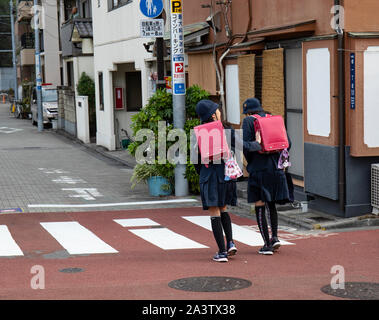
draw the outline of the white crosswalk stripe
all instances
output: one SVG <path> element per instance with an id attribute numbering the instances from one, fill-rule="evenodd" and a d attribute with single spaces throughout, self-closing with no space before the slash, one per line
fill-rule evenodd
<path id="1" fill-rule="evenodd" d="M 134 229 L 129 230 L 129 231 L 143 239 L 165 250 L 193 249 L 200 248 L 208 248 L 208 247 L 190 239 L 184 236 L 174 232 L 166 228 L 162 228 L 154 229 L 151 228 L 147 229 Z M 148 218 L 137 218 L 133 219 L 115 219 L 114 221 L 124 227 L 134 227 L 161 226 L 158 223 Z"/>
<path id="2" fill-rule="evenodd" d="M 134 227 L 153 226 L 159 226 L 159 224 L 152 220 L 148 218 L 135 218 L 133 219 L 116 219 L 112 220 L 124 227 Z"/>
<path id="3" fill-rule="evenodd" d="M 159 228 L 155 229 L 142 229 L 128 230 L 131 232 L 149 242 L 165 250 L 191 249 L 202 248 L 208 248 L 208 247 L 199 243 L 179 234 L 172 231 L 166 228 Z"/>
<path id="4" fill-rule="evenodd" d="M 260 234 L 260 233 L 248 229 L 232 223 L 233 239 L 240 242 L 250 246 L 263 246 L 264 243 Z M 208 216 L 185 216 L 184 219 L 204 228 L 211 231 L 212 230 L 211 226 L 210 217 Z M 280 239 L 281 245 L 291 245 L 294 244 Z"/>
<path id="5" fill-rule="evenodd" d="M 23 253 L 13 238 L 7 226 L 5 225 L 0 225 L 0 256 L 23 256 Z"/>
<path id="6" fill-rule="evenodd" d="M 119 253 L 116 249 L 110 246 L 91 231 L 76 221 L 65 221 L 61 222 L 40 222 L 40 224 L 70 255 L 90 254 Z M 119 225 L 140 238 L 164 250 L 199 249 L 210 248 L 204 244 L 195 241 L 181 234 L 175 232 L 161 225 L 155 221 L 149 218 L 131 218 L 127 219 L 112 219 Z M 23 252 L 16 242 L 6 225 L 0 225 L 0 257 L 19 256 L 24 256 Z M 263 241 L 260 233 L 249 228 L 237 225 L 232 223 L 233 237 L 235 241 L 254 247 L 263 245 Z M 210 216 L 182 216 L 183 219 L 207 230 L 212 231 L 210 220 Z M 295 244 L 284 240 L 280 240 L 282 245 L 292 245 Z M 209 235 L 209 243 L 214 244 L 213 236 Z"/>
<path id="7" fill-rule="evenodd" d="M 111 253 L 117 253 L 118 251 L 111 247 L 89 230 L 81 225 L 77 222 L 73 221 L 67 222 L 48 222 L 40 223 L 44 229 L 50 233 L 70 254 L 88 254 Z"/>

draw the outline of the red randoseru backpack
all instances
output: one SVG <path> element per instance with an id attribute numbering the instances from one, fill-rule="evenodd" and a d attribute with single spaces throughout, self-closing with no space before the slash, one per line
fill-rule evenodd
<path id="1" fill-rule="evenodd" d="M 200 151 L 202 162 L 206 164 L 213 160 L 213 161 L 218 160 L 222 158 L 227 160 L 230 153 L 225 134 L 223 125 L 222 125 L 221 121 L 215 121 L 200 125 L 194 127 L 194 131 L 197 138 L 198 143 Z"/>
<path id="2" fill-rule="evenodd" d="M 261 136 L 261 140 L 262 151 L 259 153 L 268 153 L 281 151 L 289 147 L 289 144 L 286 130 L 282 116 L 278 115 L 273 116 L 267 113 L 265 118 L 258 115 L 251 115 L 255 118 L 254 125 L 255 132 L 260 131 Z"/>

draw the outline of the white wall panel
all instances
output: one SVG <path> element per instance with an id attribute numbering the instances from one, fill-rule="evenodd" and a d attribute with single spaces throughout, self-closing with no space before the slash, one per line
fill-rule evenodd
<path id="1" fill-rule="evenodd" d="M 226 93 L 226 103 L 227 121 L 233 124 L 240 124 L 240 120 L 239 91 L 238 65 L 227 65 L 225 71 Z"/>
<path id="2" fill-rule="evenodd" d="M 306 72 L 307 82 L 307 130 L 310 135 L 329 137 L 331 130 L 331 113 L 330 60 L 330 53 L 328 48 L 319 48 L 315 49 L 309 49 L 306 56 L 307 68 Z"/>
<path id="3" fill-rule="evenodd" d="M 371 148 L 379 147 L 379 132 L 378 128 L 379 122 L 379 47 L 369 47 L 364 53 L 364 143 Z"/>

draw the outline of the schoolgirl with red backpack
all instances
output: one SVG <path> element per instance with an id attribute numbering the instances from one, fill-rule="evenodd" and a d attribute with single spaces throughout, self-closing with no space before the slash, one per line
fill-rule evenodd
<path id="1" fill-rule="evenodd" d="M 231 218 L 227 211 L 227 205 L 237 206 L 237 197 L 236 182 L 233 180 L 227 181 L 225 178 L 225 161 L 222 156 L 226 149 L 233 149 L 233 138 L 231 147 L 222 145 L 222 152 L 217 152 L 215 146 L 221 145 L 219 140 L 217 144 L 210 144 L 208 150 L 203 149 L 201 144 L 197 146 L 199 152 L 198 163 L 195 167 L 199 175 L 200 191 L 203 209 L 208 211 L 210 215 L 212 231 L 219 250 L 212 259 L 217 262 L 227 262 L 229 257 L 235 255 L 237 250 L 233 240 Z M 214 130 L 220 130 L 217 125 L 221 120 L 221 113 L 219 109 L 219 105 L 209 100 L 204 99 L 198 102 L 196 108 L 196 112 L 200 119 L 202 126 L 209 126 Z M 222 135 L 225 127 L 221 124 L 221 133 Z M 225 233 L 226 239 L 225 243 L 223 232 Z M 225 140 L 220 135 L 221 141 Z M 196 132 L 200 128 L 194 128 Z M 217 155 L 217 159 L 212 158 Z"/>
<path id="2" fill-rule="evenodd" d="M 246 116 L 243 121 L 242 127 L 243 131 L 243 140 L 247 142 L 254 142 L 254 148 L 248 149 L 244 148 L 244 153 L 247 163 L 247 170 L 249 174 L 247 195 L 249 203 L 254 203 L 257 222 L 265 245 L 259 250 L 259 254 L 270 255 L 281 246 L 278 237 L 278 217 L 276 205 L 291 202 L 286 175 L 283 169 L 283 164 L 288 166 L 288 162 L 282 160 L 280 155 L 285 156 L 290 148 L 290 141 L 284 127 L 284 123 L 280 116 L 272 116 L 262 108 L 259 100 L 255 98 L 248 98 L 243 105 L 243 112 Z M 271 225 L 272 234 L 270 238 L 266 216 L 266 204 L 269 211 L 269 221 Z"/>

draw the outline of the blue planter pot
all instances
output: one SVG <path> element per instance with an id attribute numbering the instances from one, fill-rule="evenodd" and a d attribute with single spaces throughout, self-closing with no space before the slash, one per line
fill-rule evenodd
<path id="1" fill-rule="evenodd" d="M 165 187 L 164 190 L 162 187 L 169 184 L 168 180 L 166 178 L 159 176 L 153 176 L 147 180 L 150 195 L 153 196 L 166 196 L 171 195 L 172 191 L 171 192 L 171 188 L 167 191 Z"/>

